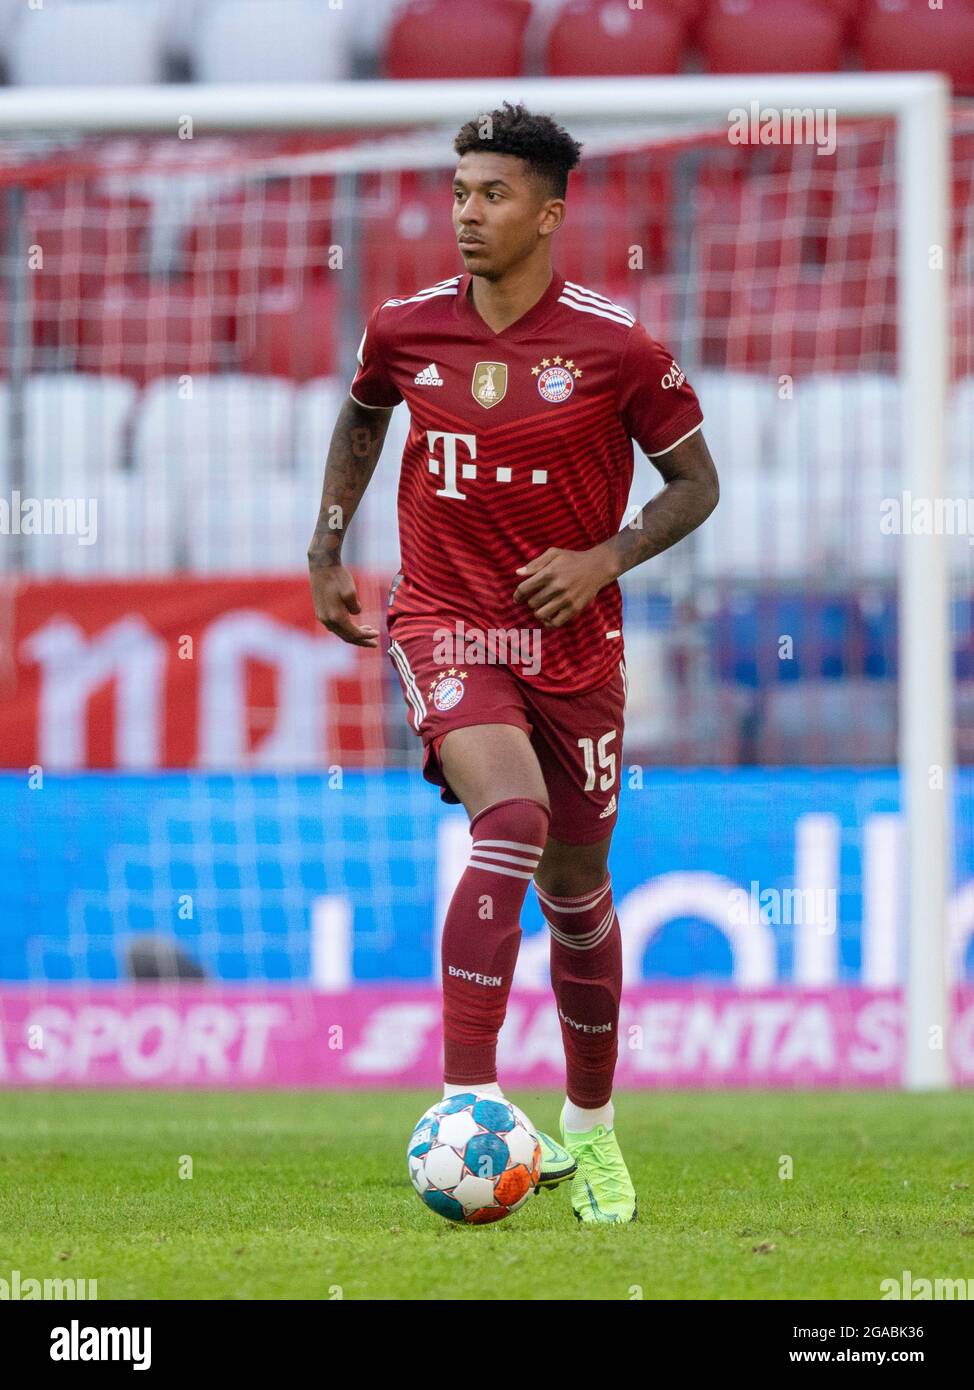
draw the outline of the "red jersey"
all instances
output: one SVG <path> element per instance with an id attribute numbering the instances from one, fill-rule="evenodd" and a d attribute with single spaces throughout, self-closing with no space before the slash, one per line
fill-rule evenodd
<path id="1" fill-rule="evenodd" d="M 621 306 L 556 274 L 540 300 L 513 324 L 496 334 L 478 314 L 470 295 L 471 275 L 466 273 L 405 297 L 386 300 L 371 313 L 361 344 L 351 394 L 362 405 L 378 408 L 407 402 L 412 422 L 402 459 L 398 498 L 402 569 L 387 613 L 390 635 L 430 630 L 430 619 L 486 633 L 540 632 L 540 660 L 524 670 L 512 659 L 510 668 L 540 690 L 563 694 L 595 689 L 609 679 L 623 654 L 621 589 L 616 581 L 604 587 L 584 610 L 558 629 L 544 628 L 526 602 L 514 603 L 518 568 L 550 547 L 588 550 L 619 532 L 633 475 L 633 439 L 651 457 L 666 453 L 699 427 L 703 418 L 697 397 L 671 355 Z"/>

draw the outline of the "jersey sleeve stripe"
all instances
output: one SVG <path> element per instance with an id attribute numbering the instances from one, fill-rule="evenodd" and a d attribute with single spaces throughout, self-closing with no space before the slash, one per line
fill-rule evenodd
<path id="1" fill-rule="evenodd" d="M 587 313 L 618 323 L 630 329 L 634 324 L 635 320 L 623 310 L 613 311 L 591 304 L 581 302 L 572 299 L 563 294 L 557 301 L 580 312 Z"/>
<path id="2" fill-rule="evenodd" d="M 702 422 L 696 425 L 690 430 L 663 450 L 655 451 L 646 456 L 650 458 L 656 458 L 661 457 L 670 452 L 676 447 L 697 432 L 702 428 Z"/>
<path id="3" fill-rule="evenodd" d="M 634 323 L 635 319 L 633 314 L 623 306 L 610 300 L 605 296 L 570 282 L 565 282 L 563 293 L 581 302 L 593 304 L 598 307 L 618 313 Z"/>
<path id="4" fill-rule="evenodd" d="M 574 282 L 566 280 L 564 287 L 588 299 L 599 302 L 608 307 L 619 308 L 624 308 L 600 292 Z"/>
<path id="5" fill-rule="evenodd" d="M 420 302 L 434 297 L 445 296 L 457 296 L 460 276 L 452 280 L 440 282 L 436 285 L 420 290 L 410 297 L 402 298 L 391 298 L 383 302 L 382 307 L 396 307 L 406 304 Z"/>

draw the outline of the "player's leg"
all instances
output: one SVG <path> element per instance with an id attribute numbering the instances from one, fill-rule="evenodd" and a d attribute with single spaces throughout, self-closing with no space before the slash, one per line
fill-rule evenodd
<path id="1" fill-rule="evenodd" d="M 470 858 L 451 899 L 442 934 L 442 970 L 444 1002 L 444 1079 L 448 1087 L 484 1089 L 496 1085 L 496 1044 L 505 1015 L 521 938 L 520 915 L 526 893 L 544 850 L 549 817 L 547 794 L 537 757 L 524 730 L 510 725 L 486 724 L 454 729 L 443 736 L 438 757 L 446 780 L 468 812 L 472 842 Z"/>
<path id="2" fill-rule="evenodd" d="M 471 1088 L 502 1096 L 496 1077 L 496 1044 L 506 1009 L 521 938 L 520 915 L 527 889 L 546 842 L 549 815 L 547 791 L 538 761 L 525 730 L 511 725 L 489 724 L 456 729 L 445 735 L 438 749 L 444 777 L 469 813 L 472 842 L 470 861 L 451 900 L 444 925 L 442 950 L 444 1010 L 445 1095 Z M 548 1192 L 576 1176 L 577 1163 L 567 1149 L 540 1130 L 542 1157 L 538 1187 Z"/>
<path id="3" fill-rule="evenodd" d="M 566 1058 L 566 1101 L 564 1119 L 568 1131 L 587 1132 L 600 1124 L 611 1129 L 614 1117 L 611 1095 L 618 1052 L 618 1027 L 622 986 L 622 942 L 607 861 L 611 837 L 593 844 L 574 845 L 549 837 L 536 878 L 536 891 L 550 934 L 550 964 L 552 988 L 556 998 Z"/>
<path id="4" fill-rule="evenodd" d="M 544 780 L 529 740 L 529 726 L 519 685 L 505 668 L 487 665 L 444 672 L 432 662 L 429 634 L 415 633 L 391 642 L 390 655 L 401 682 L 411 726 L 425 741 L 424 778 L 440 787 L 443 801 L 463 803 L 471 819 L 472 852 L 447 912 L 442 945 L 446 1095 L 472 1089 L 502 1096 L 496 1077 L 496 1040 L 504 1017 L 520 941 L 520 909 L 544 845 L 549 811 Z M 542 1163 L 539 1187 L 549 1189 L 575 1176 L 576 1163 L 564 1147 L 541 1132 Z"/>
<path id="5" fill-rule="evenodd" d="M 440 765 L 451 788 L 463 804 L 471 819 L 492 803 L 502 799 L 519 797 L 536 800 L 548 808 L 548 797 L 541 768 L 529 738 L 523 729 L 507 723 L 486 723 L 450 730 L 439 743 Z"/>
<path id="6" fill-rule="evenodd" d="M 546 893 L 563 896 L 575 896 L 588 892 L 604 883 L 608 869 L 608 858 L 612 835 L 593 843 L 576 844 L 561 840 L 549 834 L 535 881 Z"/>
<path id="7" fill-rule="evenodd" d="M 547 838 L 549 811 L 544 779 L 529 738 L 530 728 L 521 687 L 506 667 L 494 664 L 443 667 L 434 660 L 434 632 L 397 623 L 389 653 L 402 684 L 410 722 L 425 744 L 424 777 L 440 787 L 442 799 L 463 804 L 470 818 L 472 852 L 447 910 L 442 937 L 445 1085 L 454 1089 L 496 1089 L 496 1037 L 504 1019 L 520 942 L 520 912 Z"/>
<path id="8" fill-rule="evenodd" d="M 571 1192 L 575 1213 L 582 1221 L 615 1222 L 636 1219 L 636 1196 L 614 1133 L 613 1082 L 618 1055 L 618 1031 L 622 984 L 622 943 L 607 860 L 617 811 L 618 770 L 624 706 L 624 683 L 621 675 L 600 690 L 571 698 L 534 695 L 529 702 L 534 730 L 532 737 L 551 797 L 552 814 L 548 839 L 536 876 L 536 891 L 550 934 L 551 981 L 557 1004 L 566 1059 L 566 1099 L 562 1114 L 562 1137 L 580 1167 Z"/>

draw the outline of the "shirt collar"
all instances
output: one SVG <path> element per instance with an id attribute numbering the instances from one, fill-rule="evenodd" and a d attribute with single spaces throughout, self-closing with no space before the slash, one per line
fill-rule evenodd
<path id="1" fill-rule="evenodd" d="M 472 300 L 470 287 L 473 277 L 469 272 L 463 274 L 459 282 L 455 305 L 456 314 L 479 335 L 489 340 L 506 341 L 520 339 L 528 335 L 545 319 L 563 291 L 565 280 L 557 271 L 553 271 L 552 280 L 540 299 L 523 315 L 499 333 L 495 333 L 479 314 Z"/>

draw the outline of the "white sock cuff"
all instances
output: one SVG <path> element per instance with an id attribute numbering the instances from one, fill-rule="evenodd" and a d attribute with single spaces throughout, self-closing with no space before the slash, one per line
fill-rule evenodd
<path id="1" fill-rule="evenodd" d="M 565 1130 L 574 1133 L 586 1133 L 601 1124 L 608 1129 L 612 1128 L 614 1121 L 614 1106 L 611 1100 L 604 1106 L 592 1109 L 586 1109 L 575 1105 L 566 1098 L 564 1113 Z"/>
<path id="2" fill-rule="evenodd" d="M 443 1099 L 451 1096 L 468 1092 L 473 1092 L 479 1095 L 483 1095 L 498 1099 L 505 1099 L 498 1081 L 462 1084 L 444 1083 Z"/>

